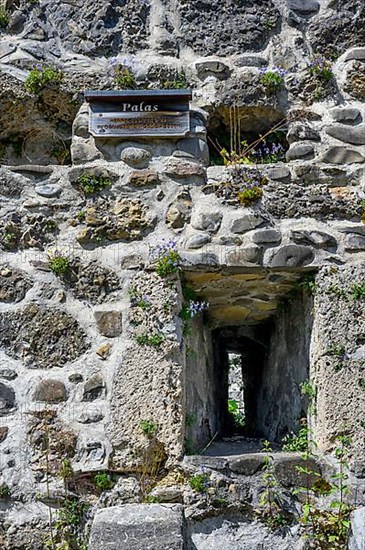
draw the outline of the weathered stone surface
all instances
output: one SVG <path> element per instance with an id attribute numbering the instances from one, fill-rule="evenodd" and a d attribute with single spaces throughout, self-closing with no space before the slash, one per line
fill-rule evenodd
<path id="1" fill-rule="evenodd" d="M 182 229 L 189 220 L 190 220 L 192 207 L 192 200 L 189 191 L 184 191 L 179 193 L 174 202 L 170 206 L 167 212 L 166 216 L 166 220 L 168 224 L 174 229 Z"/>
<path id="2" fill-rule="evenodd" d="M 19 270 L 17 270 L 6 265 L 5 265 L 0 268 L 0 302 L 17 302 L 21 301 L 32 286 L 32 282 Z"/>
<path id="3" fill-rule="evenodd" d="M 229 468 L 234 472 L 242 475 L 249 476 L 253 475 L 263 468 L 264 462 L 264 458 L 262 455 L 252 454 L 248 454 L 235 458 L 229 459 Z"/>
<path id="4" fill-rule="evenodd" d="M 74 318 L 61 310 L 48 308 L 33 303 L 16 312 L 0 312 L 0 343 L 9 355 L 18 359 L 22 359 L 29 368 L 51 368 L 55 366 L 62 367 L 69 361 L 73 361 L 90 347 L 85 334 Z"/>
<path id="5" fill-rule="evenodd" d="M 330 234 L 319 231 L 295 230 L 291 232 L 291 237 L 295 243 L 300 244 L 308 245 L 321 248 L 337 248 L 337 242 L 335 238 Z"/>
<path id="6" fill-rule="evenodd" d="M 362 117 L 359 109 L 352 107 L 346 107 L 342 108 L 335 108 L 331 109 L 330 113 L 332 117 L 336 122 L 345 123 L 355 123 L 356 121 L 360 122 L 362 119 Z"/>
<path id="7" fill-rule="evenodd" d="M 273 243 L 277 243 L 281 241 L 281 232 L 275 229 L 271 229 L 270 228 L 266 229 L 260 229 L 255 231 L 252 235 L 252 240 L 257 244 Z"/>
<path id="8" fill-rule="evenodd" d="M 365 145 L 365 123 L 356 126 L 340 125 L 336 125 L 330 126 L 326 128 L 326 133 L 331 136 L 341 141 L 355 145 Z"/>
<path id="9" fill-rule="evenodd" d="M 106 547 L 111 550 L 120 550 L 120 541 L 123 541 L 123 550 L 138 550 L 149 547 L 154 550 L 183 550 L 184 545 L 183 536 L 183 511 L 182 506 L 175 504 L 126 504 L 99 510 L 96 515 L 92 526 L 89 546 L 89 550 L 104 550 Z"/>
<path id="10" fill-rule="evenodd" d="M 0 427 L 0 443 L 4 442 L 6 440 L 9 430 L 9 428 L 7 427 Z"/>
<path id="11" fill-rule="evenodd" d="M 273 251 L 269 249 L 265 255 L 265 263 L 270 267 L 299 267 L 305 265 L 310 264 L 314 258 L 313 250 L 310 247 L 292 244 L 284 245 Z"/>
<path id="12" fill-rule="evenodd" d="M 327 163 L 344 164 L 361 163 L 365 161 L 365 156 L 361 154 L 361 152 L 347 147 L 337 146 L 331 146 L 322 156 L 320 161 Z"/>
<path id="13" fill-rule="evenodd" d="M 43 185 L 39 185 L 35 187 L 35 192 L 39 195 L 48 198 L 54 197 L 59 195 L 62 191 L 61 187 L 55 184 L 51 185 L 52 184 L 45 184 Z"/>
<path id="14" fill-rule="evenodd" d="M 131 166 L 136 167 L 142 165 L 146 165 L 151 157 L 152 156 L 150 151 L 141 147 L 133 146 L 127 147 L 122 150 L 121 155 L 121 160 L 127 164 Z"/>
<path id="15" fill-rule="evenodd" d="M 245 0 L 239 4 L 229 0 L 223 5 L 216 0 L 204 3 L 203 7 L 205 16 L 201 17 L 202 7 L 188 2 L 182 3 L 179 10 L 181 19 L 181 30 L 184 42 L 197 53 L 204 55 L 216 54 L 222 56 L 232 54 L 238 54 L 245 50 L 254 51 L 264 49 L 272 31 L 279 25 L 280 16 L 278 11 L 271 0 L 264 0 L 258 4 L 254 5 Z M 222 36 L 226 37 L 222 41 Z"/>
<path id="16" fill-rule="evenodd" d="M 269 168 L 268 173 L 268 177 L 273 180 L 286 180 L 291 177 L 290 176 L 290 171 L 288 167 L 284 165 L 276 165 L 278 166 L 273 166 Z"/>
<path id="17" fill-rule="evenodd" d="M 190 249 L 195 249 L 199 248 L 203 246 L 211 241 L 211 237 L 209 234 L 205 233 L 201 233 L 193 236 L 188 239 L 186 243 L 186 247 Z"/>
<path id="18" fill-rule="evenodd" d="M 223 215 L 220 211 L 203 211 L 199 209 L 193 212 L 191 220 L 191 224 L 194 229 L 205 231 L 209 233 L 217 233 L 220 227 Z"/>
<path id="19" fill-rule="evenodd" d="M 38 384 L 35 390 L 34 395 L 34 400 L 37 401 L 49 403 L 59 403 L 67 400 L 67 392 L 65 386 L 62 381 L 49 379 L 48 380 L 44 380 Z"/>
<path id="20" fill-rule="evenodd" d="M 85 424 L 89 424 L 98 422 L 102 420 L 103 416 L 102 412 L 98 409 L 92 408 L 93 409 L 88 409 L 88 410 L 81 413 L 77 420 L 80 423 Z"/>
<path id="21" fill-rule="evenodd" d="M 308 482 L 310 486 L 319 478 L 314 474 L 316 473 L 321 474 L 321 470 L 316 460 L 312 459 L 308 461 L 303 460 L 300 456 L 293 453 L 288 453 L 286 456 L 284 453 L 280 453 L 280 455 L 276 455 L 274 461 L 275 475 L 280 483 L 285 486 L 303 487 Z M 308 476 L 298 471 L 298 467 L 307 468 L 314 473 Z"/>
<path id="22" fill-rule="evenodd" d="M 120 335 L 122 332 L 122 316 L 121 312 L 115 311 L 95 311 L 94 315 L 97 325 L 99 331 L 102 335 L 113 338 Z"/>
<path id="23" fill-rule="evenodd" d="M 263 224 L 264 220 L 258 212 L 252 211 L 247 211 L 243 210 L 239 217 L 233 220 L 230 228 L 233 233 L 241 234 L 253 229 Z"/>
<path id="24" fill-rule="evenodd" d="M 365 48 L 363 47 L 359 47 L 357 48 L 353 48 L 347 51 L 344 57 L 344 61 L 359 60 L 361 60 L 360 61 L 365 59 Z"/>
<path id="25" fill-rule="evenodd" d="M 355 234 L 351 234 L 347 235 L 345 242 L 345 248 L 346 250 L 355 251 L 360 251 L 365 250 L 365 236 L 358 234 L 353 233 Z"/>
<path id="26" fill-rule="evenodd" d="M 15 392 L 12 388 L 0 382 L 0 416 L 6 415 L 14 410 L 16 406 Z"/>
<path id="27" fill-rule="evenodd" d="M 287 134 L 287 139 L 290 144 L 300 141 L 304 141 L 308 140 L 313 141 L 320 141 L 320 133 L 308 125 L 301 123 L 294 123 L 290 125 L 289 130 Z"/>
<path id="28" fill-rule="evenodd" d="M 323 55 L 329 55 L 331 51 L 339 55 L 343 53 L 349 48 L 353 46 L 362 46 L 365 38 L 364 22 L 365 22 L 362 0 L 343 0 L 331 6 L 329 10 L 324 10 L 320 16 L 312 19 L 308 29 L 309 40 L 314 50 Z"/>
<path id="29" fill-rule="evenodd" d="M 188 161 L 184 159 L 180 159 L 172 157 L 166 162 L 164 171 L 168 175 L 173 178 L 178 178 L 176 179 L 185 178 L 205 178 L 205 172 L 204 168 L 200 163 Z"/>
<path id="30" fill-rule="evenodd" d="M 110 355 L 112 346 L 111 345 L 110 343 L 103 343 L 96 351 L 96 353 L 100 358 L 105 360 Z"/>
<path id="31" fill-rule="evenodd" d="M 286 0 L 287 7 L 300 15 L 306 16 L 311 15 L 311 16 L 315 14 L 319 11 L 320 6 L 318 2 L 314 0 Z"/>
<path id="32" fill-rule="evenodd" d="M 103 396 L 105 392 L 105 382 L 101 374 L 95 374 L 86 381 L 84 386 L 83 401 L 93 401 Z"/>
<path id="33" fill-rule="evenodd" d="M 245 265 L 245 263 L 258 263 L 262 260 L 261 248 L 255 245 L 245 245 L 228 252 L 226 257 L 226 261 L 228 265 L 233 266 Z"/>
<path id="34" fill-rule="evenodd" d="M 156 171 L 152 170 L 145 169 L 145 170 L 134 171 L 129 177 L 128 182 L 130 184 L 138 187 L 153 186 L 159 184 L 159 179 L 158 175 Z"/>
<path id="35" fill-rule="evenodd" d="M 145 231 L 153 226 L 154 220 L 147 218 L 147 209 L 140 200 L 136 199 L 131 200 L 124 198 L 114 201 L 100 198 L 93 206 L 86 209 L 85 224 L 87 226 L 80 230 L 77 236 L 78 243 L 85 245 L 92 243 L 99 244 L 105 240 L 115 241 L 120 240 L 130 240 L 141 239 Z"/>
<path id="36" fill-rule="evenodd" d="M 286 154 L 287 161 L 295 160 L 300 159 L 308 159 L 313 158 L 314 154 L 314 149 L 313 145 L 306 143 L 296 143 L 290 147 Z"/>
<path id="37" fill-rule="evenodd" d="M 13 380 L 18 376 L 15 370 L 6 368 L 0 370 L 0 376 L 1 378 L 5 378 L 7 380 Z"/>
<path id="38" fill-rule="evenodd" d="M 110 294 L 120 289 L 122 284 L 120 279 L 114 271 L 106 268 L 97 261 L 94 261 L 82 263 L 79 257 L 75 257 L 70 260 L 70 268 L 67 273 L 62 277 L 67 286 L 71 291 L 75 298 L 82 300 L 87 300 L 93 304 L 104 302 Z"/>
<path id="39" fill-rule="evenodd" d="M 351 523 L 351 532 L 350 536 L 348 550 L 365 550 L 365 534 L 364 530 L 365 520 L 365 507 L 362 507 L 352 512 L 350 517 Z"/>

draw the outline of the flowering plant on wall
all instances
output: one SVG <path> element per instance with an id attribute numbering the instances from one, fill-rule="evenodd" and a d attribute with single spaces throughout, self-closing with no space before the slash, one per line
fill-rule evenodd
<path id="1" fill-rule="evenodd" d="M 156 246 L 153 251 L 153 256 L 157 258 L 156 265 L 156 271 L 161 277 L 165 277 L 178 272 L 180 268 L 181 258 L 178 252 L 177 247 L 177 241 L 173 239 L 166 241 L 164 238 L 161 243 Z"/>

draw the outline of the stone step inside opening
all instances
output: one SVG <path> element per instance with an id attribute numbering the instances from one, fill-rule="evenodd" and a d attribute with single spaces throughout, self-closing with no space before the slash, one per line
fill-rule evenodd
<path id="1" fill-rule="evenodd" d="M 308 399 L 301 393 L 301 384 L 309 379 L 309 352 L 312 322 L 311 314 L 312 296 L 301 287 L 302 274 L 290 272 L 271 273 L 232 273 L 228 272 L 206 273 L 188 273 L 184 274 L 186 285 L 192 288 L 199 297 L 210 303 L 207 313 L 192 320 L 192 328 L 186 336 L 186 399 L 185 450 L 187 454 L 198 454 L 202 452 L 213 456 L 259 452 L 262 448 L 262 439 L 269 439 L 278 450 L 283 437 L 289 433 L 297 433 L 300 427 L 300 419 L 307 417 Z"/>

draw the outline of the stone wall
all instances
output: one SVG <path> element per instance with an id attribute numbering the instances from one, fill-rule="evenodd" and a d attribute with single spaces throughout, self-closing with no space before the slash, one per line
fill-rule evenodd
<path id="1" fill-rule="evenodd" d="M 143 501 L 147 495 L 141 478 L 158 470 L 165 480 L 155 480 L 156 499 L 184 504 L 191 537 L 200 549 L 206 548 L 205 531 L 221 531 L 224 541 L 236 514 L 259 500 L 260 478 L 234 481 L 226 460 L 217 459 L 217 485 L 225 488 L 216 498 L 229 501 L 231 519 L 210 502 L 201 502 L 187 486 L 189 471 L 180 465 L 189 440 L 200 450 L 224 424 L 218 401 L 223 399 L 216 335 L 232 326 L 236 338 L 257 340 L 260 329 L 273 323 L 270 356 L 264 366 L 257 424 L 266 436 L 279 439 L 285 429 L 295 431 L 306 404 L 299 395 L 299 383 L 305 379 L 309 355 L 309 377 L 317 396 L 309 420 L 325 462 L 332 465 L 336 435 L 345 432 L 351 435 L 351 482 L 363 494 L 364 398 L 364 304 L 365 94 L 364 10 L 361 1 L 298 1 L 288 0 L 201 2 L 158 0 L 112 2 L 35 0 L 5 0 L 5 18 L 0 19 L 0 400 L 1 548 L 43 549 L 51 507 L 60 508 L 70 493 L 86 499 L 91 506 L 88 521 L 102 507 Z M 192 87 L 191 132 L 182 139 L 102 140 L 89 135 L 84 89 L 118 89 L 114 64 L 129 67 L 139 88 Z M 280 121 L 287 142 L 286 161 L 252 166 L 214 166 L 214 145 L 227 138 L 232 105 L 247 138 L 258 137 Z M 183 335 L 181 280 L 211 304 L 205 320 L 194 320 L 190 336 Z M 156 272 L 155 245 L 173 238 L 181 258 L 180 273 L 164 280 Z M 61 69 L 64 78 L 32 93 L 24 84 L 33 66 Z M 316 274 L 313 312 L 309 302 L 296 301 L 280 311 L 280 305 L 308 274 Z M 261 200 L 244 207 L 237 198 L 243 179 L 258 174 L 263 182 Z M 261 82 L 261 69 L 267 66 L 285 68 L 284 87 L 271 93 Z M 310 59 L 320 55 L 332 63 L 333 78 L 326 81 L 310 73 Z M 78 181 L 82 175 L 107 178 L 111 184 L 92 196 L 84 192 Z M 115 476 L 115 490 L 98 492 L 93 480 L 97 471 Z M 253 528 L 253 515 L 247 514 L 246 531 L 241 525 L 230 541 L 233 549 Z M 67 259 L 67 272 L 56 275 L 50 268 L 50 257 L 58 254 Z M 280 543 L 263 529 L 258 538 L 264 549 Z M 183 512 L 176 507 L 178 540 Z M 65 463 L 73 470 L 65 478 Z"/>

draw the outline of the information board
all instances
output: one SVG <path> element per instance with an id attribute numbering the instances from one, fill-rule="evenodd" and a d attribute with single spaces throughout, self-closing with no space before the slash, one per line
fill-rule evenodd
<path id="1" fill-rule="evenodd" d="M 86 92 L 85 96 L 90 105 L 89 132 L 96 137 L 181 137 L 190 132 L 190 106 L 191 92 L 187 90 L 137 90 L 135 91 L 107 92 Z"/>

